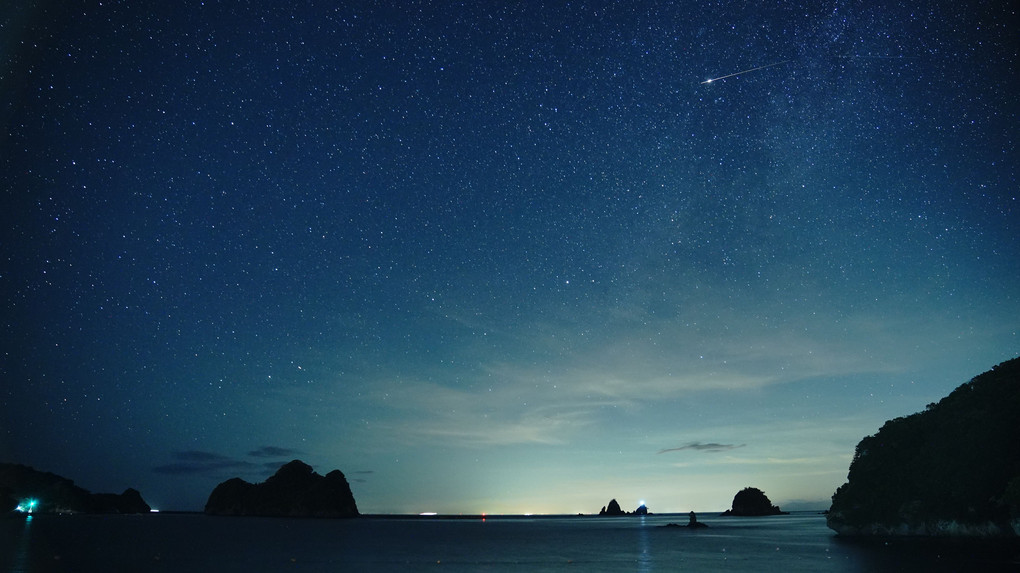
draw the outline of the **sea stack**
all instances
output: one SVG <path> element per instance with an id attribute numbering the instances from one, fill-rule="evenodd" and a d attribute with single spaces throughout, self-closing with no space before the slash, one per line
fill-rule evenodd
<path id="1" fill-rule="evenodd" d="M 211 515 L 294 517 L 319 517 L 338 518 L 355 517 L 359 515 L 358 509 L 349 485 L 343 473 L 336 469 L 323 476 L 314 472 L 310 466 L 296 459 L 284 465 L 272 476 L 262 483 L 252 484 L 240 478 L 233 478 L 218 485 L 211 494 L 205 507 L 205 513 Z"/>
<path id="2" fill-rule="evenodd" d="M 619 516 L 628 515 L 622 509 L 616 499 L 612 499 L 607 506 L 603 507 L 599 514 L 601 516 Z"/>
<path id="3" fill-rule="evenodd" d="M 722 516 L 757 516 L 780 515 L 789 513 L 781 511 L 780 508 L 772 504 L 768 497 L 759 489 L 752 487 L 747 487 L 736 494 L 732 503 L 731 509 L 725 511 Z"/>

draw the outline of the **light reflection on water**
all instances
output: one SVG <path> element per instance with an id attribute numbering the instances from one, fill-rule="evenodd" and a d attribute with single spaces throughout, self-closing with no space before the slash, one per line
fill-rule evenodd
<path id="1" fill-rule="evenodd" d="M 29 525 L 7 520 L 0 524 L 7 534 L 0 537 L 0 565 L 15 571 L 87 571 L 91 570 L 200 571 L 395 571 L 435 570 L 438 565 L 449 569 L 499 571 L 518 570 L 634 571 L 711 570 L 744 571 L 897 571 L 1016 570 L 1016 551 L 962 548 L 958 550 L 899 542 L 891 544 L 853 543 L 836 537 L 824 524 L 824 515 L 806 514 L 760 518 L 722 518 L 715 514 L 702 516 L 709 528 L 664 527 L 669 523 L 685 524 L 687 515 L 652 515 L 641 517 L 556 517 L 464 519 L 420 518 L 364 518 L 352 520 L 317 520 L 214 517 L 164 514 L 138 516 L 36 516 Z"/>
<path id="2" fill-rule="evenodd" d="M 29 562 L 28 561 L 30 538 L 30 530 L 33 519 L 33 515 L 27 515 L 24 519 L 24 527 L 18 542 L 18 546 L 15 552 L 14 564 L 11 571 L 15 573 L 20 573 L 28 571 Z"/>
<path id="3" fill-rule="evenodd" d="M 647 517 L 643 515 L 639 517 L 642 526 L 638 530 L 638 546 L 639 551 L 638 558 L 638 571 L 643 573 L 652 571 L 654 569 L 649 540 L 649 529 L 647 523 Z"/>

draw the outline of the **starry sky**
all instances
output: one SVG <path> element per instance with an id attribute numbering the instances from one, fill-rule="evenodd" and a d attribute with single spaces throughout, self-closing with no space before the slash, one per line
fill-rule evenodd
<path id="1" fill-rule="evenodd" d="M 888 419 L 916 412 L 991 366 L 1020 354 L 1020 245 L 1016 9 L 1007 2 L 730 2 L 199 1 L 155 2 L 25 0 L 0 7 L 0 298 L 0 458 L 64 475 L 93 492 L 136 488 L 157 509 L 200 510 L 215 484 L 234 476 L 261 482 L 286 460 L 302 459 L 321 473 L 341 469 L 364 513 L 592 513 L 615 497 L 628 511 L 644 500 L 654 512 L 726 509 L 739 488 L 756 486 L 785 509 L 823 508 L 845 477 L 856 443 Z"/>

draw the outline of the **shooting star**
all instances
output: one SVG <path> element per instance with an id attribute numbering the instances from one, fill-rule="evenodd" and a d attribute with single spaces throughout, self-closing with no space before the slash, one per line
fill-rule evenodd
<path id="1" fill-rule="evenodd" d="M 704 84 L 709 84 L 716 81 L 743 74 L 774 67 L 788 62 L 792 60 L 784 60 L 784 61 L 740 71 L 719 77 L 712 78 L 699 83 Z"/>

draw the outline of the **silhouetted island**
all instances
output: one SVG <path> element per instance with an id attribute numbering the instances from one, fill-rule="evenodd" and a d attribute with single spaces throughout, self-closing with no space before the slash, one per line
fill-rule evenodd
<path id="1" fill-rule="evenodd" d="M 929 404 L 924 411 L 886 422 L 877 433 L 860 441 L 849 469 L 848 481 L 834 493 L 827 519 L 828 526 L 842 535 L 899 535 L 983 537 L 1020 535 L 1020 366 L 1020 357 L 998 365 L 959 387 L 937 403 Z"/>
<path id="2" fill-rule="evenodd" d="M 727 510 L 720 515 L 725 516 L 757 516 L 784 515 L 789 513 L 780 510 L 780 508 L 772 504 L 768 497 L 759 489 L 751 487 L 747 487 L 737 493 L 733 500 L 731 509 Z"/>
<path id="3" fill-rule="evenodd" d="M 335 469 L 324 476 L 314 473 L 313 468 L 297 459 L 284 465 L 272 476 L 262 483 L 252 484 L 240 478 L 234 478 L 221 483 L 212 492 L 205 507 L 205 513 L 211 515 L 292 517 L 321 517 L 336 518 L 357 517 L 359 512 L 348 482 L 341 471 Z"/>
<path id="4" fill-rule="evenodd" d="M 75 485 L 73 481 L 52 473 L 39 471 L 24 465 L 8 463 L 0 463 L 0 509 L 5 513 L 17 510 L 20 506 L 22 511 L 36 513 L 94 513 L 105 514 L 114 513 L 129 514 L 150 512 L 151 508 L 144 500 L 137 490 L 129 488 L 121 494 L 100 493 L 95 494 Z"/>
<path id="5" fill-rule="evenodd" d="M 624 512 L 617 501 L 618 500 L 613 499 L 607 504 L 609 505 L 603 507 L 599 513 L 600 516 L 622 516 L 627 514 Z"/>
<path id="6" fill-rule="evenodd" d="M 643 504 L 636 508 L 634 512 L 630 513 L 623 510 L 615 499 L 612 499 L 607 506 L 604 506 L 599 513 L 600 516 L 615 516 L 638 515 L 648 515 L 649 513 L 647 507 Z"/>

